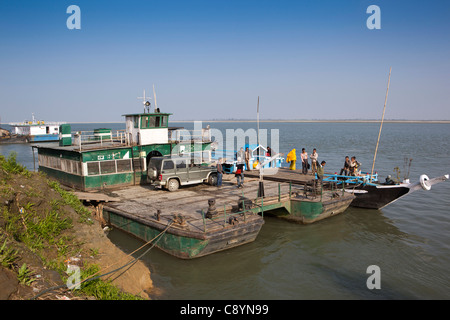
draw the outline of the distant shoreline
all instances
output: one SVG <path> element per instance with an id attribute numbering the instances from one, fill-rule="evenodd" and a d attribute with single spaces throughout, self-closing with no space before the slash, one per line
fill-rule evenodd
<path id="1" fill-rule="evenodd" d="M 380 123 L 382 120 L 302 120 L 260 120 L 261 123 Z M 237 120 L 231 120 L 171 120 L 171 122 L 182 122 L 191 123 L 197 121 L 207 122 L 214 123 L 256 123 L 258 120 L 249 120 L 244 119 L 240 120 L 236 119 Z M 416 123 L 439 124 L 450 124 L 450 120 L 384 120 L 384 123 Z M 104 122 L 98 121 L 100 122 L 66 122 L 72 124 L 112 124 L 123 123 L 123 121 L 116 121 Z M 0 125 L 9 125 L 9 123 L 0 123 Z"/>
<path id="2" fill-rule="evenodd" d="M 260 120 L 260 122 L 268 122 L 289 123 L 380 123 L 382 120 Z M 450 120 L 384 120 L 384 123 L 439 123 L 450 124 Z M 231 122 L 258 122 L 255 120 L 198 120 L 204 122 Z M 193 122 L 198 121 L 196 120 L 171 120 L 171 122 Z"/>

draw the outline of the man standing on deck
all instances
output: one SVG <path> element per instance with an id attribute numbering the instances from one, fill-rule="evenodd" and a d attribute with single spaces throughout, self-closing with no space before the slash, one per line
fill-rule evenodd
<path id="1" fill-rule="evenodd" d="M 217 167 L 217 187 L 221 187 L 222 185 L 223 170 L 222 163 L 222 158 L 218 160 Z"/>
<path id="2" fill-rule="evenodd" d="M 250 165 L 249 167 L 250 153 L 248 146 L 245 151 L 245 158 L 246 170 L 249 171 L 251 170 Z"/>
<path id="3" fill-rule="evenodd" d="M 322 190 L 323 182 L 324 171 L 324 167 L 326 163 L 325 161 L 322 161 L 320 165 L 319 163 L 317 166 L 317 180 L 316 185 L 317 191 L 321 191 Z M 320 190 L 319 188 L 320 186 Z"/>
<path id="4" fill-rule="evenodd" d="M 304 148 L 302 148 L 301 158 L 302 162 L 302 174 L 307 174 L 308 172 L 308 155 Z"/>
<path id="5" fill-rule="evenodd" d="M 314 147 L 313 152 L 310 156 L 311 160 L 311 169 L 313 174 L 317 172 L 318 162 L 318 155 L 316 151 L 316 147 L 315 149 Z"/>
<path id="6" fill-rule="evenodd" d="M 236 167 L 235 176 L 237 180 L 237 187 L 239 188 L 243 188 L 244 186 L 244 163 L 243 163 L 241 158 L 239 157 L 238 156 Z"/>

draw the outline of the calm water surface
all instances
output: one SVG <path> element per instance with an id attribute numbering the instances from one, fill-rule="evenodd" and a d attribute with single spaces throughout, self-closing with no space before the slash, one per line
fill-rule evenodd
<path id="1" fill-rule="evenodd" d="M 371 210 L 350 208 L 342 214 L 311 225 L 300 225 L 265 216 L 265 223 L 255 242 L 233 249 L 189 261 L 177 259 L 156 249 L 152 250 L 145 258 L 145 262 L 151 267 L 153 283 L 157 289 L 152 294 L 153 299 L 450 299 L 450 182 L 444 182 L 432 187 L 431 191 L 420 190 L 404 197 L 382 210 Z M 394 168 L 398 166 L 404 176 L 404 157 L 411 158 L 410 181 L 417 181 L 421 174 L 427 174 L 430 178 L 450 173 L 450 124 L 396 124 L 384 123 L 375 168 L 383 179 L 389 174 L 396 176 Z M 379 128 L 379 124 L 307 123 L 261 123 L 261 129 L 279 129 L 280 151 L 286 154 L 295 147 L 299 156 L 302 146 L 310 153 L 313 148 L 317 148 L 320 160 L 327 160 L 326 171 L 335 172 L 341 168 L 345 155 L 354 156 L 364 165 L 362 169 L 370 172 Z M 11 151 L 18 151 L 18 160 L 33 170 L 33 156 L 29 145 L 0 145 L 0 153 L 6 155 Z M 113 229 L 109 236 L 123 250 L 129 252 L 142 245 L 141 241 Z M 369 275 L 366 271 L 369 265 L 378 265 L 381 271 L 381 289 L 369 290 L 365 284 Z M 225 129 L 256 129 L 256 123 L 204 123 L 220 130 L 226 135 Z M 123 124 L 73 124 L 72 131 L 89 130 L 101 127 L 124 129 Z M 194 127 L 191 123 L 172 123 L 171 126 Z M 268 145 L 272 144 L 269 136 Z"/>

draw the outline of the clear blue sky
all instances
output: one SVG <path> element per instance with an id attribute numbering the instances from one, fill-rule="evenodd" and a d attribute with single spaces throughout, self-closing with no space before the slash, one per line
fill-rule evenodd
<path id="1" fill-rule="evenodd" d="M 256 119 L 256 101 L 260 95 L 260 119 L 379 119 L 382 113 L 389 70 L 392 66 L 391 82 L 385 119 L 450 120 L 450 0 L 421 1 L 403 0 L 316 1 L 212 0 L 205 1 L 191 0 L 125 1 L 63 0 L 43 1 L 0 0 L 0 114 L 2 122 L 19 121 L 30 118 L 33 111 L 39 119 L 74 122 L 123 121 L 122 114 L 142 111 L 138 98 L 144 89 L 151 94 L 153 83 L 156 88 L 158 107 L 163 111 L 173 113 L 172 120 L 246 118 Z M 381 8 L 381 30 L 370 30 L 366 27 L 367 7 L 374 4 Z M 68 30 L 66 8 L 73 3 L 81 8 L 81 30 Z"/>

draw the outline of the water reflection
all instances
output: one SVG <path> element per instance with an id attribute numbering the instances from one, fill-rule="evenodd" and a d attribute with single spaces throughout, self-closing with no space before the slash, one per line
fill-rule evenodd
<path id="1" fill-rule="evenodd" d="M 413 250 L 406 241 L 411 237 L 397 228 L 391 219 L 386 217 L 379 211 L 350 208 L 342 214 L 311 225 L 301 225 L 288 222 L 278 218 L 266 217 L 264 226 L 255 242 L 236 248 L 194 260 L 181 260 L 155 249 L 143 260 L 151 267 L 153 280 L 156 287 L 165 289 L 152 297 L 155 299 L 325 299 L 357 299 L 361 298 L 374 299 L 408 299 L 417 297 L 404 289 L 397 290 L 399 284 L 405 281 L 396 270 Z M 365 272 L 368 266 L 373 264 L 379 265 L 383 273 L 383 291 L 373 291 L 366 288 L 366 281 L 368 276 Z M 115 229 L 108 236 L 125 251 L 130 252 L 143 243 Z"/>

